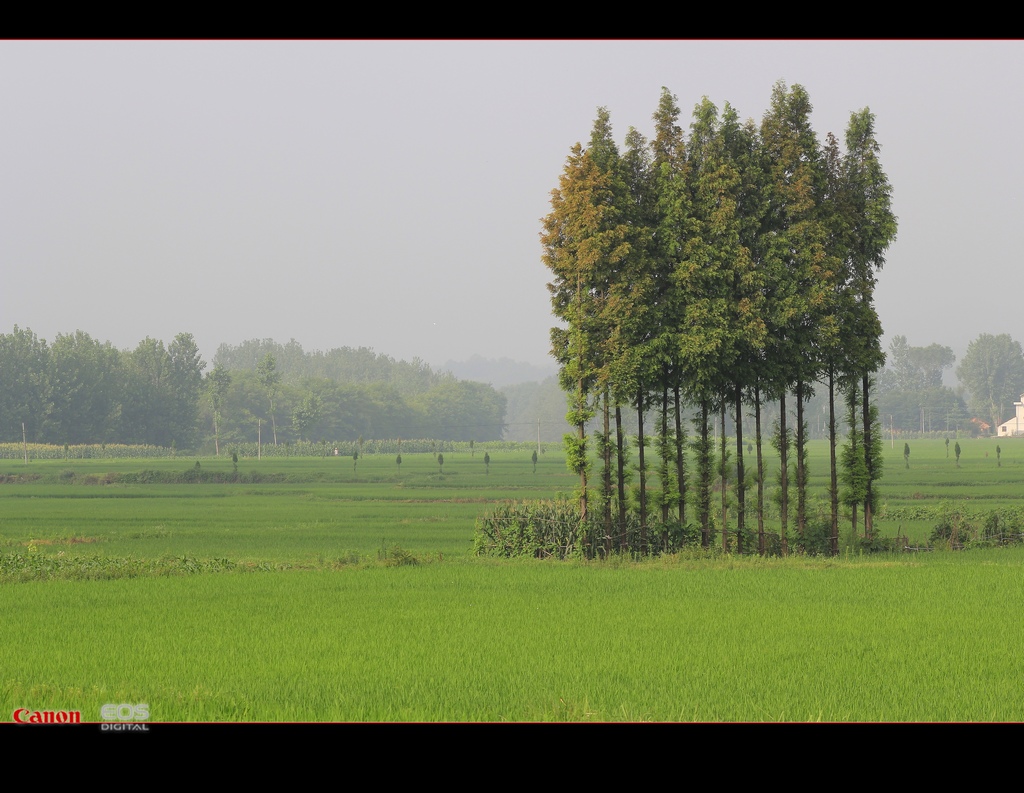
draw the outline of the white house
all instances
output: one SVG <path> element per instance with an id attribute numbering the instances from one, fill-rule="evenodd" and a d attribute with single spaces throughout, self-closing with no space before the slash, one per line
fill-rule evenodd
<path id="1" fill-rule="evenodd" d="M 1021 394 L 1021 401 L 1014 402 L 1015 412 L 1015 416 L 997 427 L 997 436 L 1003 437 L 1024 436 L 1024 394 Z"/>

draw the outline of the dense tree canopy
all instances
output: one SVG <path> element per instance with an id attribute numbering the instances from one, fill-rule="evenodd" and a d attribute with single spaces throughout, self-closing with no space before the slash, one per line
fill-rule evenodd
<path id="1" fill-rule="evenodd" d="M 341 441 L 369 438 L 435 438 L 443 440 L 497 440 L 503 435 L 506 398 L 489 385 L 459 381 L 447 373 L 437 374 L 421 362 L 404 363 L 364 350 L 342 349 L 307 355 L 295 341 L 283 346 L 267 340 L 220 348 L 214 369 L 204 377 L 205 364 L 190 333 L 179 333 L 169 344 L 147 337 L 131 350 L 119 350 L 81 331 L 59 335 L 50 346 L 29 330 L 16 327 L 0 339 L 0 440 L 67 444 L 116 442 L 193 449 L 206 444 L 218 455 L 224 443 L 248 442 Z M 288 367 L 278 367 L 278 360 L 288 361 Z"/>
<path id="2" fill-rule="evenodd" d="M 0 400 L 0 438 L 7 440 L 21 439 L 23 435 L 34 441 L 43 437 L 43 423 L 48 410 L 50 387 L 49 349 L 45 340 L 40 339 L 29 330 L 15 326 L 11 334 L 0 334 Z"/>
<path id="3" fill-rule="evenodd" d="M 456 379 L 446 372 L 437 372 L 417 357 L 410 362 L 397 361 L 389 356 L 376 353 L 370 348 L 339 347 L 324 351 L 305 352 L 300 343 L 293 339 L 286 344 L 280 344 L 271 339 L 252 339 L 235 346 L 222 343 L 218 348 L 213 360 L 231 370 L 257 370 L 263 367 L 264 387 L 270 391 L 276 382 L 295 383 L 307 378 L 320 378 L 347 383 L 363 384 L 384 382 L 393 385 L 405 396 L 421 393 L 443 381 Z M 273 381 L 265 379 L 268 372 L 278 379 Z"/>
<path id="4" fill-rule="evenodd" d="M 722 492 L 720 529 L 726 547 L 728 514 L 735 505 L 735 547 L 744 547 L 746 476 L 742 433 L 744 404 L 754 409 L 756 420 L 759 548 L 764 549 L 760 420 L 763 397 L 780 401 L 776 438 L 782 461 L 780 541 L 786 550 L 789 449 L 794 442 L 799 541 L 804 542 L 807 424 L 804 411 L 819 381 L 828 388 L 833 459 L 836 445 L 834 392 L 846 388 L 862 437 L 853 449 L 861 473 L 847 478 L 865 508 L 865 531 L 869 536 L 873 483 L 879 476 L 877 410 L 869 401 L 870 382 L 885 358 L 880 349 L 881 328 L 873 303 L 875 274 L 896 231 L 888 182 L 878 163 L 872 115 L 866 110 L 851 114 L 844 154 L 833 135 L 823 148 L 810 124 L 811 103 L 804 88 L 777 83 L 760 126 L 742 122 L 727 103 L 721 112 L 706 96 L 695 107 L 688 137 L 681 131 L 677 99 L 665 88 L 654 116 L 656 136 L 649 144 L 631 128 L 622 157 L 615 146 L 607 109 L 599 109 L 587 149 L 577 143 L 571 150 L 541 233 L 554 315 L 564 323 L 552 330 L 553 354 L 562 366 L 561 382 L 569 394 L 568 421 L 578 429 L 566 438 L 570 466 L 581 474 L 580 514 L 587 517 L 587 424 L 600 406 L 604 426 L 596 431 L 605 468 L 602 501 L 610 499 L 609 410 L 627 404 L 638 412 L 636 500 L 618 488 L 620 537 L 627 536 L 626 501 L 637 508 L 639 550 L 648 549 L 644 412 L 657 410 L 662 544 L 670 540 L 669 504 L 678 504 L 678 524 L 684 523 L 687 482 L 681 400 L 695 407 L 696 505 L 704 544 L 710 543 L 713 450 L 709 439 L 715 412 L 720 414 L 722 445 L 717 453 Z M 727 413 L 737 428 L 734 454 L 724 446 Z M 626 450 L 617 443 L 617 480 L 623 481 Z M 795 426 L 790 430 L 786 396 L 794 398 Z M 838 504 L 838 482 L 833 464 L 833 505 Z M 735 475 L 727 471 L 728 458 L 735 457 Z M 726 481 L 732 480 L 733 501 L 726 495 Z"/>
<path id="5" fill-rule="evenodd" d="M 896 335 L 890 343 L 886 369 L 880 374 L 877 403 L 880 413 L 893 430 L 916 432 L 948 432 L 966 428 L 967 407 L 963 399 L 953 389 L 943 385 L 943 372 L 954 364 L 955 356 L 951 348 L 936 344 L 920 347 L 910 345 L 905 336 Z"/>
<path id="6" fill-rule="evenodd" d="M 1012 339 L 1008 334 L 993 335 L 984 333 L 971 342 L 956 373 L 971 395 L 971 406 L 976 415 L 986 417 L 994 432 L 996 427 L 1013 415 L 1013 404 L 1024 392 L 1024 357 L 1020 343 Z"/>

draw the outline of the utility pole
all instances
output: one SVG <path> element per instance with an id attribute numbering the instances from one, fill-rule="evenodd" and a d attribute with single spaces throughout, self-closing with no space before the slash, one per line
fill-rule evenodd
<path id="1" fill-rule="evenodd" d="M 538 418 L 537 423 L 537 452 L 539 456 L 541 452 L 540 427 L 540 418 Z"/>
<path id="2" fill-rule="evenodd" d="M 262 419 L 258 418 L 258 460 L 261 460 L 261 420 Z"/>
<path id="3" fill-rule="evenodd" d="M 23 435 L 23 439 L 24 457 L 26 465 L 28 464 L 28 456 L 26 435 L 25 424 L 26 423 L 22 422 Z"/>

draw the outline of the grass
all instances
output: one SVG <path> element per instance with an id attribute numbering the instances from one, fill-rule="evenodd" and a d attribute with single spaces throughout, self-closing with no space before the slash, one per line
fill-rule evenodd
<path id="1" fill-rule="evenodd" d="M 922 562 L 772 560 L 628 565 L 454 562 L 403 567 L 99 581 L 63 581 L 8 587 L 4 597 L 3 644 L 19 651 L 4 658 L 0 700 L 12 707 L 79 709 L 95 721 L 104 702 L 148 702 L 155 721 L 809 721 L 1017 721 L 1024 715 L 1024 698 L 1016 684 L 1023 672 L 1020 580 L 1024 553 L 1004 550 L 973 563 L 930 556 Z"/>
<path id="2" fill-rule="evenodd" d="M 550 498 L 575 484 L 558 453 L 544 454 L 535 475 L 525 452 L 493 452 L 488 475 L 481 457 L 446 453 L 443 475 L 430 455 L 404 455 L 400 474 L 393 460 L 366 455 L 353 472 L 351 460 L 241 460 L 238 469 L 280 474 L 272 483 L 90 485 L 112 471 L 186 470 L 195 460 L 4 462 L 0 475 L 36 474 L 34 481 L 0 483 L 0 708 L 81 710 L 85 721 L 99 721 L 99 707 L 109 702 L 149 702 L 152 721 L 1024 721 L 1024 694 L 1018 692 L 1023 663 L 1024 548 L 834 558 L 741 558 L 694 552 L 639 562 L 615 558 L 602 562 L 497 561 L 470 557 L 473 521 L 492 502 L 509 498 Z M 938 510 L 953 502 L 980 510 L 1017 502 L 1024 445 L 1002 440 L 1002 467 L 995 465 L 995 442 L 963 440 L 959 470 L 940 441 L 912 441 L 911 469 L 903 468 L 902 441 L 887 453 L 880 529 L 928 536 Z M 822 503 L 828 447 L 812 443 L 812 491 Z M 202 460 L 201 467 L 231 469 L 230 461 Z"/>
<path id="3" fill-rule="evenodd" d="M 113 556 L 221 556 L 244 562 L 272 561 L 302 564 L 349 549 L 371 555 L 383 544 L 398 544 L 416 551 L 460 555 L 470 553 L 474 520 L 489 505 L 505 499 L 551 498 L 559 489 L 571 490 L 571 478 L 560 455 L 546 454 L 533 475 L 528 453 L 493 452 L 490 475 L 486 473 L 481 456 L 449 454 L 442 475 L 431 455 L 404 455 L 401 473 L 390 457 L 366 456 L 353 471 L 350 459 L 272 460 L 239 464 L 240 474 L 257 469 L 284 479 L 268 483 L 188 484 L 85 484 L 102 479 L 112 470 L 123 472 L 143 470 L 188 471 L 193 461 L 45 461 L 27 466 L 39 479 L 30 483 L 0 485 L 0 552 L 26 547 L 34 540 L 41 553 L 101 553 Z M 231 460 L 202 461 L 203 468 L 231 472 Z M 27 467 L 9 463 L 0 473 L 16 474 Z"/>

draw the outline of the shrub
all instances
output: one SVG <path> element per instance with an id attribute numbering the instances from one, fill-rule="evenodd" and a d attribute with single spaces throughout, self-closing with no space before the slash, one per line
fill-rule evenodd
<path id="1" fill-rule="evenodd" d="M 563 559 L 588 542 L 593 547 L 593 532 L 580 532 L 580 518 L 576 503 L 560 500 L 515 503 L 510 501 L 499 505 L 490 513 L 477 520 L 474 535 L 474 552 L 478 555 L 545 558 L 552 557 Z"/>
<path id="2" fill-rule="evenodd" d="M 577 502 L 559 499 L 553 501 L 505 502 L 495 507 L 491 513 L 478 518 L 474 533 L 474 552 L 478 555 L 509 557 L 556 558 L 578 557 L 591 558 L 604 554 L 609 544 L 615 552 L 620 548 L 617 519 L 613 526 L 611 538 L 606 537 L 606 528 L 597 510 L 590 513 L 586 522 L 581 521 Z M 674 553 L 682 548 L 699 544 L 701 534 L 696 526 L 671 520 L 663 524 L 652 522 L 648 525 L 648 552 L 653 554 Z M 640 552 L 640 525 L 636 513 L 628 513 L 626 527 L 626 551 L 635 554 Z"/>
<path id="3" fill-rule="evenodd" d="M 389 549 L 385 548 L 382 549 L 382 560 L 385 566 L 390 567 L 410 565 L 415 565 L 419 564 L 419 559 L 409 551 L 396 544 Z"/>
<path id="4" fill-rule="evenodd" d="M 961 506 L 945 508 L 941 517 L 930 535 L 929 542 L 934 545 L 954 549 L 960 549 L 977 534 L 976 525 L 970 521 L 966 512 Z"/>

